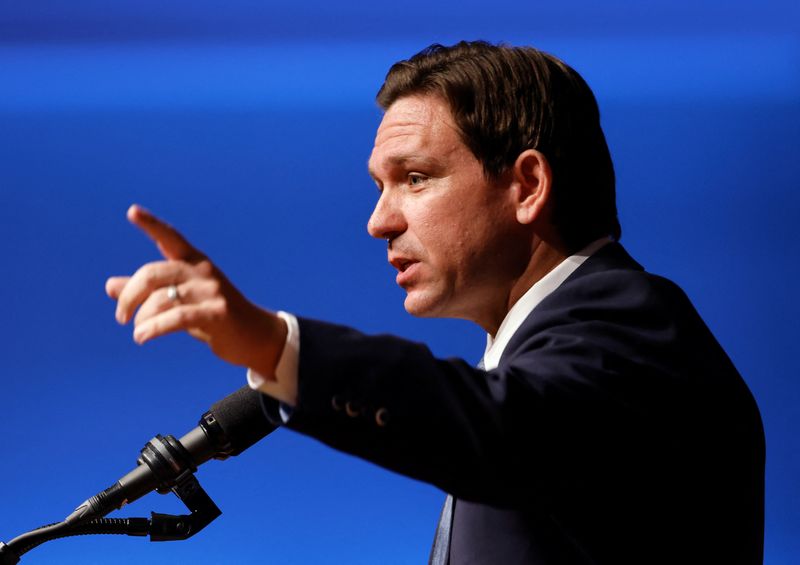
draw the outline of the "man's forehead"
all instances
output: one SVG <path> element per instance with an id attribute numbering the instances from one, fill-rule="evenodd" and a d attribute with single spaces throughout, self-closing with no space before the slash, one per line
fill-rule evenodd
<path id="1" fill-rule="evenodd" d="M 424 119 L 440 112 L 449 113 L 448 105 L 441 97 L 428 94 L 415 94 L 398 98 L 386 111 L 384 118 L 393 116 L 399 119 Z"/>
<path id="2" fill-rule="evenodd" d="M 459 137 L 446 102 L 438 97 L 430 95 L 415 95 L 398 99 L 387 110 L 376 134 L 374 146 L 369 163 L 370 169 L 382 165 L 397 165 L 409 161 L 417 161 L 431 158 L 430 151 L 432 145 L 436 145 L 439 151 L 450 152 L 459 141 Z"/>
<path id="3" fill-rule="evenodd" d="M 398 99 L 387 110 L 376 133 L 375 144 L 377 145 L 385 139 L 394 136 L 415 134 L 420 135 L 428 134 L 443 126 L 455 127 L 447 103 L 439 97 L 431 95 L 413 95 Z"/>

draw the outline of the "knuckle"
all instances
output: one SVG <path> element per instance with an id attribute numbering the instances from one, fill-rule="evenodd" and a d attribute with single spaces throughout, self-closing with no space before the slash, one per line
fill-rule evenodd
<path id="1" fill-rule="evenodd" d="M 218 296 L 221 294 L 222 286 L 219 280 L 215 279 L 211 279 L 208 283 L 208 291 L 210 296 Z"/>
<path id="2" fill-rule="evenodd" d="M 153 284 L 157 281 L 158 275 L 158 268 L 156 263 L 150 263 L 143 266 L 140 270 L 142 277 L 143 281 L 149 286 Z"/>
<path id="3" fill-rule="evenodd" d="M 204 258 L 196 263 L 194 267 L 195 271 L 202 277 L 210 277 L 214 272 L 214 267 L 212 263 L 208 259 Z"/>
<path id="4" fill-rule="evenodd" d="M 228 316 L 230 308 L 228 302 L 222 296 L 210 301 L 209 307 L 210 306 L 209 310 L 212 316 L 216 320 L 223 319 Z"/>
<path id="5" fill-rule="evenodd" d="M 178 308 L 176 310 L 175 319 L 176 327 L 185 327 L 189 324 L 191 320 L 191 316 L 190 311 L 186 308 Z"/>

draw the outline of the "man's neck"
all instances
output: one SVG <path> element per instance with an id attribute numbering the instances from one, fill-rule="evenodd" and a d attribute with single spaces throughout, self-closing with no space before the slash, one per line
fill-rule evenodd
<path id="1" fill-rule="evenodd" d="M 512 281 L 505 304 L 494 313 L 479 323 L 489 335 L 494 336 L 508 313 L 514 305 L 529 289 L 568 257 L 567 253 L 556 246 L 537 238 L 533 243 L 530 259 L 521 274 Z"/>

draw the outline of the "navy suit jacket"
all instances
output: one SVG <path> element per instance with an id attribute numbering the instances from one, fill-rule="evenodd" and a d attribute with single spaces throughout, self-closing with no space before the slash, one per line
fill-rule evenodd
<path id="1" fill-rule="evenodd" d="M 647 273 L 615 242 L 592 256 L 532 311 L 509 343 L 496 370 L 482 371 L 459 359 L 436 359 L 424 345 L 386 335 L 367 336 L 349 328 L 300 319 L 299 397 L 288 427 L 392 470 L 432 484 L 456 496 L 449 564 L 481 564 L 762 563 L 765 440 L 758 410 L 747 386 L 684 294 L 672 281 Z"/>

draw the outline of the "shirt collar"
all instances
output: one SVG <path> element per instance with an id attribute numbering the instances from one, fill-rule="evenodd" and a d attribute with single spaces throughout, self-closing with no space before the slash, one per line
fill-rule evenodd
<path id="1" fill-rule="evenodd" d="M 582 263 L 608 243 L 612 241 L 610 237 L 604 237 L 593 242 L 576 253 L 568 257 L 528 289 L 525 293 L 512 307 L 507 314 L 494 337 L 487 333 L 487 342 L 483 360 L 484 369 L 489 370 L 496 368 L 507 344 L 523 322 L 539 303 L 560 286 Z"/>

